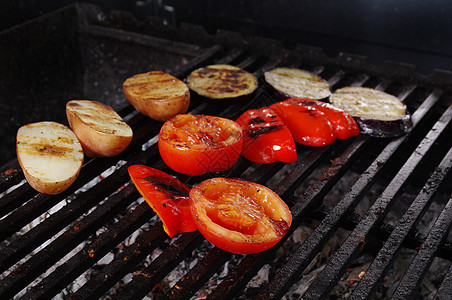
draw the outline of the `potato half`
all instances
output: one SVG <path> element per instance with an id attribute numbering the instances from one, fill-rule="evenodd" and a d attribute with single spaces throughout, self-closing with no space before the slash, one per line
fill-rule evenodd
<path id="1" fill-rule="evenodd" d="M 84 158 L 83 150 L 75 134 L 67 127 L 57 122 L 43 122 L 33 123 L 22 126 L 18 131 L 16 138 L 16 148 L 18 160 L 26 179 L 33 188 L 42 193 L 47 194 L 57 194 L 62 192 L 68 188 L 76 179 L 82 166 Z"/>
<path id="2" fill-rule="evenodd" d="M 190 93 L 186 83 L 171 75 L 161 71 L 151 71 L 149 72 L 135 75 L 126 79 L 123 85 L 123 90 L 130 103 L 141 113 L 158 121 L 165 121 L 170 119 L 176 115 L 187 111 L 190 101 Z"/>
<path id="3" fill-rule="evenodd" d="M 71 100 L 66 105 L 66 114 L 70 126 L 78 138 L 86 155 L 92 157 L 109 157 L 117 155 L 126 149 L 133 137 L 133 131 L 115 111 L 109 106 L 95 101 L 85 100 Z"/>

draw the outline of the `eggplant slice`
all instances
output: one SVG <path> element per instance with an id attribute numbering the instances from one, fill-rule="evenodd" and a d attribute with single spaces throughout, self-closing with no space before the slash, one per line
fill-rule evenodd
<path id="1" fill-rule="evenodd" d="M 318 100 L 326 98 L 331 94 L 329 83 L 320 77 L 316 75 L 306 71 L 294 68 L 281 67 L 264 72 L 264 78 L 267 86 L 282 100 L 293 97 L 302 98 L 316 99 Z"/>
<path id="2" fill-rule="evenodd" d="M 254 93 L 258 86 L 257 78 L 252 74 L 240 68 L 231 65 L 223 64 L 218 64 L 216 65 L 210 65 L 196 70 L 191 73 L 187 79 L 187 83 L 189 88 L 205 99 L 217 101 L 233 101 L 244 100 L 249 96 Z"/>
<path id="3" fill-rule="evenodd" d="M 395 137 L 405 134 L 411 130 L 412 126 L 411 118 L 404 103 L 398 98 L 385 92 L 369 88 L 361 87 L 345 87 L 335 91 L 329 98 L 330 102 L 335 106 L 346 111 L 356 119 L 362 133 L 377 137 Z"/>

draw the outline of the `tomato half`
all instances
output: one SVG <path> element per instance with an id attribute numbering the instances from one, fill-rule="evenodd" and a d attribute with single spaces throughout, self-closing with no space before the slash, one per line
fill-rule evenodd
<path id="1" fill-rule="evenodd" d="M 191 214 L 189 196 L 190 189 L 177 179 L 162 171 L 142 165 L 131 165 L 128 169 L 129 174 L 136 188 L 146 201 L 156 213 L 162 221 L 165 232 L 172 238 L 176 233 L 187 232 L 191 232 L 197 230 L 197 226 L 194 222 Z"/>
<path id="2" fill-rule="evenodd" d="M 278 161 L 289 163 L 297 161 L 296 145 L 290 131 L 280 118 L 271 108 L 264 107 L 259 109 L 252 109 L 243 113 L 236 121 L 241 126 L 243 133 L 243 142 L 242 155 L 249 160 L 258 163 L 271 163 Z"/>
<path id="3" fill-rule="evenodd" d="M 165 122 L 160 130 L 158 143 L 160 154 L 165 163 L 172 169 L 176 171 L 184 174 L 196 176 L 211 172 L 217 172 L 224 171 L 232 167 L 238 159 L 241 153 L 243 140 L 241 127 L 235 122 L 225 118 L 203 115 L 180 114 Z"/>
<path id="4" fill-rule="evenodd" d="M 270 106 L 281 118 L 293 135 L 295 141 L 301 144 L 318 147 L 327 145 L 333 143 L 336 139 L 336 133 L 333 125 L 322 111 L 318 110 L 313 106 L 300 104 L 297 98 L 291 98 L 275 103 Z"/>
<path id="5" fill-rule="evenodd" d="M 214 245 L 226 251 L 239 254 L 249 254 L 263 251 L 275 245 L 287 232 L 292 222 L 291 212 L 283 200 L 269 188 L 252 182 L 226 178 L 213 178 L 202 182 L 190 190 L 190 202 L 194 220 L 203 236 Z"/>

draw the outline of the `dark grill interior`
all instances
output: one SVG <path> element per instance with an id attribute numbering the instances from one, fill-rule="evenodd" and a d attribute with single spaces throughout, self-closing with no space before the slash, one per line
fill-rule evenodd
<path id="1" fill-rule="evenodd" d="M 150 294 L 157 299 L 202 297 L 207 292 L 207 298 L 246 298 L 275 299 L 301 296 L 299 292 L 289 292 L 299 285 L 310 266 L 328 242 L 341 231 L 343 238 L 302 293 L 306 299 L 334 298 L 332 292 L 364 257 L 371 257 L 369 266 L 357 281 L 348 283 L 351 299 L 360 299 L 382 293 L 383 286 L 394 286 L 389 295 L 402 299 L 419 296 L 421 283 L 428 272 L 440 272 L 435 295 L 439 300 L 450 297 L 452 273 L 452 249 L 450 231 L 452 219 L 451 177 L 452 153 L 451 125 L 452 113 L 450 87 L 452 83 L 449 73 L 438 72 L 429 77 L 418 76 L 412 69 L 394 63 L 379 67 L 371 66 L 363 58 L 345 55 L 335 58 L 326 57 L 319 49 L 300 46 L 286 51 L 274 40 L 260 39 L 246 43 L 232 33 L 224 32 L 210 39 L 193 29 L 173 31 L 157 24 L 144 29 L 147 35 L 126 22 L 119 24 L 93 18 L 98 12 L 91 6 L 75 5 L 57 13 L 76 15 L 78 46 L 87 49 L 81 52 L 83 64 L 75 76 L 86 97 L 102 98 L 111 105 L 125 100 L 120 87 L 127 76 L 158 66 L 183 80 L 195 68 L 213 63 L 233 64 L 252 72 L 260 79 L 264 71 L 279 65 L 288 65 L 312 71 L 329 81 L 333 90 L 348 85 L 364 86 L 386 91 L 401 98 L 412 113 L 414 128 L 408 135 L 395 139 L 376 139 L 363 135 L 320 148 L 312 148 L 298 145 L 298 162 L 291 164 L 278 163 L 267 165 L 254 164 L 242 158 L 226 173 L 192 177 L 174 173 L 165 166 L 160 157 L 155 139 L 161 124 L 139 114 L 129 105 L 119 105 L 118 111 L 135 131 L 131 147 L 117 157 L 105 159 L 88 159 L 75 183 L 67 191 L 55 196 L 37 194 L 23 179 L 23 174 L 16 164 L 1 174 L 0 226 L 1 230 L 0 261 L 1 270 L 0 293 L 2 299 L 14 297 L 26 299 L 48 298 L 57 295 L 74 299 L 97 298 L 107 295 L 117 299 L 138 299 Z M 271 187 L 288 203 L 294 218 L 292 228 L 277 246 L 263 253 L 247 256 L 231 254 L 212 246 L 197 232 L 178 235 L 170 240 L 151 208 L 144 202 L 129 179 L 126 167 L 138 162 L 168 172 L 191 186 L 209 177 L 225 176 L 245 178 Z M 265 106 L 277 100 L 261 86 L 250 102 L 234 105 L 210 105 L 193 96 L 189 113 L 225 116 L 234 119 L 249 108 Z M 385 279 L 404 249 L 411 253 L 410 262 L 397 282 L 388 284 Z M 251 284 L 259 272 L 269 268 L 268 281 L 255 285 Z M 302 239 L 296 239 L 297 229 L 310 225 L 313 230 Z M 430 270 L 434 260 L 440 260 L 449 266 L 448 270 Z M 192 36 L 196 44 L 185 44 Z M 98 87 L 108 86 L 107 92 Z M 428 224 L 427 215 L 434 219 Z M 77 93 L 71 89 L 69 96 Z"/>

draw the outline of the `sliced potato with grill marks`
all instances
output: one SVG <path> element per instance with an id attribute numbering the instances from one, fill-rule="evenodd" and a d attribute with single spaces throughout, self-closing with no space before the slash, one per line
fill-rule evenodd
<path id="1" fill-rule="evenodd" d="M 362 133 L 378 137 L 392 137 L 399 136 L 408 132 L 412 127 L 412 121 L 405 104 L 398 98 L 388 93 L 370 88 L 362 87 L 345 87 L 337 90 L 330 96 L 329 100 L 335 106 L 346 111 L 355 118 L 360 127 Z"/>
<path id="2" fill-rule="evenodd" d="M 57 194 L 62 192 L 68 188 L 77 178 L 83 163 L 84 157 L 82 146 L 74 133 L 69 128 L 64 125 L 54 122 L 44 121 L 25 125 L 19 128 L 16 138 L 16 147 L 17 157 L 26 179 L 31 186 L 38 191 L 45 194 Z"/>
<path id="3" fill-rule="evenodd" d="M 188 76 L 187 81 L 189 88 L 205 99 L 220 101 L 236 101 L 245 99 L 252 94 L 258 88 L 258 82 L 256 77 L 252 74 L 242 69 L 235 66 L 224 64 L 219 64 L 215 65 L 211 65 L 195 70 Z"/>
<path id="4" fill-rule="evenodd" d="M 135 75 L 127 78 L 123 84 L 123 90 L 130 103 L 141 113 L 158 121 L 165 121 L 180 113 L 185 113 L 189 107 L 190 99 L 190 93 L 186 84 L 177 78 L 169 74 L 162 71 L 152 71 Z"/>
<path id="5" fill-rule="evenodd" d="M 264 75 L 265 82 L 278 97 L 283 100 L 289 98 L 295 97 L 299 98 L 320 99 L 327 98 L 331 93 L 329 83 L 320 77 L 307 71 L 294 68 L 280 67 L 265 72 Z"/>
<path id="6" fill-rule="evenodd" d="M 116 112 L 111 107 L 96 101 L 86 100 L 71 100 L 66 105 L 66 114 L 70 126 L 78 138 L 87 156 L 96 157 L 109 157 L 117 155 L 126 149 L 133 137 L 133 131 Z"/>

